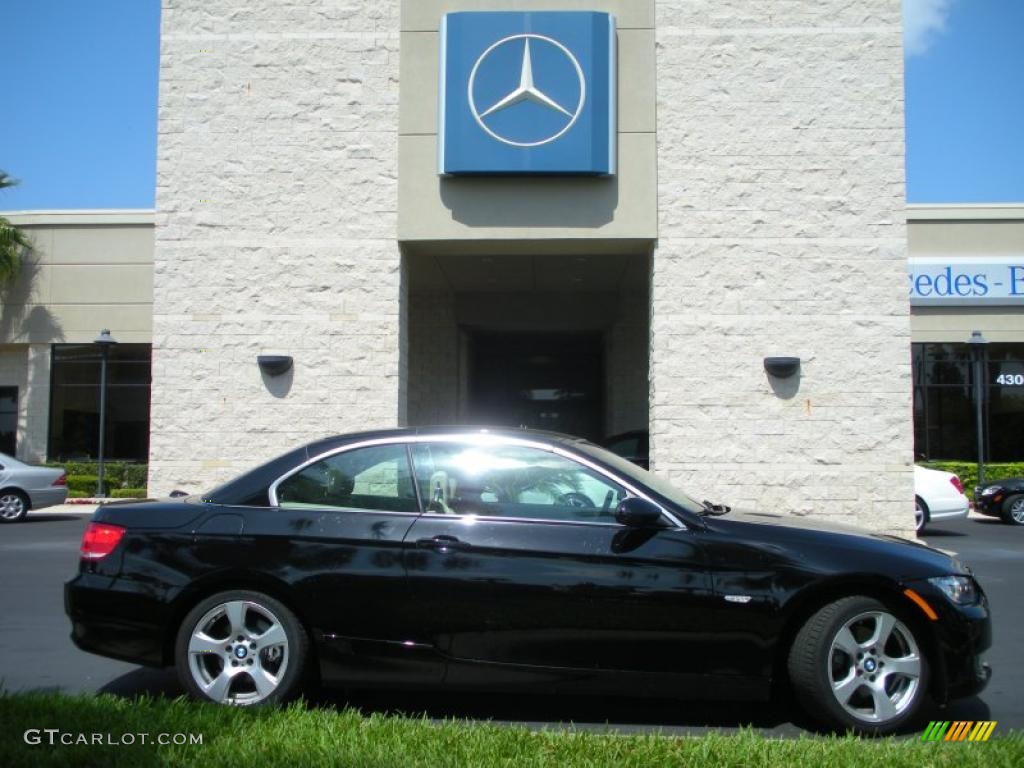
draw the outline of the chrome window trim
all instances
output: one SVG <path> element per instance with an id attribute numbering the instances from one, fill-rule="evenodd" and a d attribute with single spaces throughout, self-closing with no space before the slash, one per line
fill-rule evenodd
<path id="1" fill-rule="evenodd" d="M 285 473 L 269 486 L 268 493 L 271 506 L 280 508 L 277 496 L 277 489 L 282 482 L 312 465 L 329 457 L 361 448 L 395 444 L 402 445 L 437 442 L 446 443 L 462 443 L 484 445 L 510 445 L 533 448 L 555 454 L 580 464 L 623 487 L 632 494 L 655 505 L 675 529 L 690 530 L 686 525 L 662 505 L 613 472 L 602 467 L 586 457 L 568 450 L 559 445 L 545 443 L 527 439 L 483 432 L 475 433 L 446 433 L 426 435 L 409 435 L 365 440 L 324 451 Z M 566 522 L 571 524 L 623 526 L 618 523 L 592 523 L 585 521 L 562 521 L 539 518 L 523 518 L 489 517 L 490 520 L 513 520 L 521 522 Z M 391 512 L 387 510 L 372 510 L 384 514 L 411 514 L 406 512 Z M 410 460 L 410 468 L 413 474 L 413 482 L 417 483 L 414 466 Z M 459 517 L 451 515 L 430 515 L 445 518 Z"/>

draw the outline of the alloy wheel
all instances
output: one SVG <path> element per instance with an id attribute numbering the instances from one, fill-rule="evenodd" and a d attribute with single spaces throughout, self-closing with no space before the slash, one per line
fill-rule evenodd
<path id="1" fill-rule="evenodd" d="M 1022 497 L 1016 500 L 1010 507 L 1010 514 L 1015 522 L 1019 524 L 1024 524 L 1024 495 Z"/>
<path id="2" fill-rule="evenodd" d="M 828 677 L 834 697 L 848 714 L 862 722 L 884 724 L 901 716 L 916 701 L 922 673 L 921 654 L 910 630 L 892 615 L 883 611 L 871 611 L 857 615 L 845 623 L 832 640 L 828 658 Z"/>
<path id="3" fill-rule="evenodd" d="M 256 602 L 244 600 L 233 600 L 213 607 L 197 622 L 190 637 L 187 650 L 189 670 L 195 683 L 207 698 L 222 703 L 240 705 L 257 704 L 275 692 L 283 679 L 289 663 L 289 644 L 283 624 L 272 611 Z"/>
<path id="4" fill-rule="evenodd" d="M 25 512 L 25 503 L 20 495 L 12 493 L 7 493 L 0 496 L 0 516 L 5 520 L 11 521 L 19 519 Z"/>

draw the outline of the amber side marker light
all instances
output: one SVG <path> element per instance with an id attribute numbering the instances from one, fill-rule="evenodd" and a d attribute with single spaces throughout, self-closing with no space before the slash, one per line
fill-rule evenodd
<path id="1" fill-rule="evenodd" d="M 904 590 L 904 594 L 911 600 L 918 605 L 928 618 L 933 621 L 937 621 L 939 617 L 927 602 L 917 593 L 913 590 L 908 588 Z"/>
<path id="2" fill-rule="evenodd" d="M 83 535 L 80 552 L 80 559 L 94 561 L 103 559 L 113 551 L 124 536 L 125 528 L 120 526 L 91 522 Z"/>

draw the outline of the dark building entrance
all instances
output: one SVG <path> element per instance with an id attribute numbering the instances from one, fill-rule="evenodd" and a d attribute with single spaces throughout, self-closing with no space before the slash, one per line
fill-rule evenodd
<path id="1" fill-rule="evenodd" d="M 468 421 L 473 423 L 552 430 L 596 440 L 603 438 L 604 408 L 604 342 L 602 333 L 504 333 L 474 332 L 470 335 Z"/>

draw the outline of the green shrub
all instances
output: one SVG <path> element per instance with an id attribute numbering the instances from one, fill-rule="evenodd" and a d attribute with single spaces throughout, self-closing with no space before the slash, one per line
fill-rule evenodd
<path id="1" fill-rule="evenodd" d="M 973 497 L 975 487 L 978 483 L 978 466 L 976 462 L 953 461 L 930 461 L 921 463 L 921 466 L 957 474 L 963 483 L 966 492 L 969 497 Z M 985 465 L 985 479 L 987 483 L 1002 479 L 1017 477 L 1024 477 L 1024 463 L 1017 462 L 1015 463 L 994 463 Z"/>
<path id="2" fill-rule="evenodd" d="M 97 488 L 98 477 L 94 474 L 68 474 L 67 481 L 69 492 L 83 492 L 88 496 L 94 495 Z"/>
<path id="3" fill-rule="evenodd" d="M 113 498 L 147 498 L 147 492 L 146 488 L 116 488 L 111 491 L 110 496 Z"/>
<path id="4" fill-rule="evenodd" d="M 148 480 L 148 465 L 144 463 L 136 463 L 120 461 L 104 462 L 104 480 L 107 490 L 132 488 L 146 488 Z M 94 461 L 69 460 L 65 461 L 55 460 L 47 462 L 47 466 L 62 467 L 70 478 L 74 476 L 98 476 L 98 462 Z M 95 493 L 95 478 L 90 494 Z"/>

